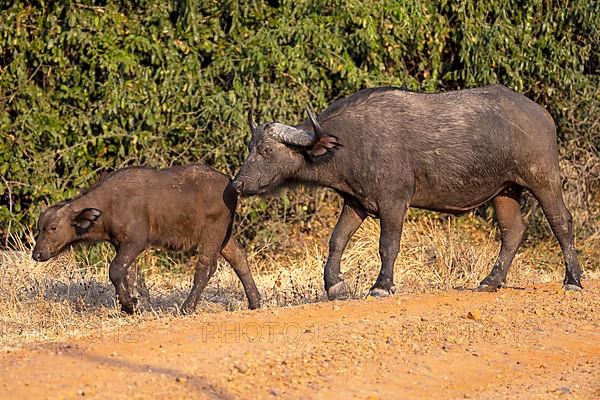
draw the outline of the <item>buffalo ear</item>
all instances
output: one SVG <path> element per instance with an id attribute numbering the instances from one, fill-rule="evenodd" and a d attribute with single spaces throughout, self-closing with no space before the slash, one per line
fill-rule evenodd
<path id="1" fill-rule="evenodd" d="M 77 233 L 83 233 L 89 229 L 101 215 L 102 213 L 101 211 L 95 208 L 85 208 L 78 213 L 75 217 L 72 224 L 76 227 Z"/>
<path id="2" fill-rule="evenodd" d="M 325 155 L 337 148 L 341 146 L 341 144 L 336 136 L 331 135 L 325 132 L 317 120 L 314 114 L 307 104 L 306 108 L 309 118 L 313 127 L 314 132 L 317 138 L 315 142 L 306 152 L 312 159 L 317 158 Z"/>
<path id="3" fill-rule="evenodd" d="M 314 145 L 305 152 L 313 159 L 326 155 L 342 145 L 339 142 L 337 137 L 332 135 L 326 135 L 318 138 Z"/>

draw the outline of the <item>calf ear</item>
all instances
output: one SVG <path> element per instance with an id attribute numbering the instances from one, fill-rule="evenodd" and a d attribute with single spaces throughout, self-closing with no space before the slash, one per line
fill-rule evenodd
<path id="1" fill-rule="evenodd" d="M 314 159 L 325 155 L 342 145 L 339 142 L 337 137 L 326 133 L 320 125 L 310 107 L 307 104 L 306 109 L 316 137 L 316 142 L 305 152 L 313 159 Z"/>
<path id="2" fill-rule="evenodd" d="M 77 213 L 72 223 L 75 227 L 78 233 L 82 233 L 89 229 L 101 215 L 102 213 L 101 211 L 95 208 L 85 208 Z"/>

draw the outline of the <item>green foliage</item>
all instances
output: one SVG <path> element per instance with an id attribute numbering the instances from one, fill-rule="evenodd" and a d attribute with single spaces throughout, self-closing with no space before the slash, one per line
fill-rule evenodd
<path id="1" fill-rule="evenodd" d="M 414 90 L 435 91 L 502 82 L 546 106 L 556 118 L 563 143 L 574 143 L 564 156 L 578 160 L 600 150 L 599 123 L 600 14 L 592 1 L 578 0 L 566 3 L 532 0 L 453 2 L 444 0 L 404 1 L 334 0 L 230 1 L 214 0 L 26 1 L 18 0 L 0 6 L 0 236 L 33 224 L 43 201 L 49 203 L 72 196 L 82 187 L 91 184 L 100 170 L 141 163 L 159 166 L 202 160 L 232 175 L 246 154 L 246 110 L 254 108 L 261 121 L 275 119 L 293 123 L 301 121 L 306 102 L 321 111 L 330 101 L 368 86 L 397 85 Z M 268 213 L 265 201 L 256 200 L 248 218 L 257 220 Z M 585 145 L 590 151 L 570 153 Z M 290 209 L 286 205 L 273 212 L 280 213 Z"/>

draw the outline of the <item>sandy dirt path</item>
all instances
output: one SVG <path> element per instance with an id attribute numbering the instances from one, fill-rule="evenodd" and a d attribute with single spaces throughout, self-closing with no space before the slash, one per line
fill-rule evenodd
<path id="1" fill-rule="evenodd" d="M 276 309 L 196 315 L 192 317 L 152 321 L 117 331 L 92 333 L 87 337 L 61 343 L 36 344 L 0 355 L 0 398 L 89 398 L 309 399 L 527 398 L 532 399 L 600 399 L 600 281 L 587 281 L 585 292 L 565 294 L 556 283 L 521 289 L 504 289 L 496 293 L 477 293 L 461 291 L 397 295 L 391 298 L 332 302 Z"/>

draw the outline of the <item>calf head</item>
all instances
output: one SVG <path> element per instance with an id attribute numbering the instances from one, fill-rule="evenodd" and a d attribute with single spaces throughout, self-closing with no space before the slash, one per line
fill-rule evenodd
<path id="1" fill-rule="evenodd" d="M 61 202 L 42 211 L 38 221 L 38 235 L 34 249 L 32 253 L 32 258 L 37 261 L 46 261 L 58 254 L 71 244 L 83 240 L 89 239 L 97 220 L 101 216 L 102 212 L 95 208 L 74 209 L 68 202 Z"/>
<path id="2" fill-rule="evenodd" d="M 307 162 L 312 163 L 317 162 L 329 154 L 340 145 L 338 138 L 325 132 L 308 106 L 307 111 L 313 128 L 313 132 L 275 122 L 257 125 L 254 121 L 250 110 L 248 117 L 248 122 L 252 132 L 252 137 L 249 147 L 249 155 L 231 184 L 239 194 L 247 196 L 265 194 L 276 190 L 286 182 L 297 177 L 299 170 L 304 167 Z"/>

